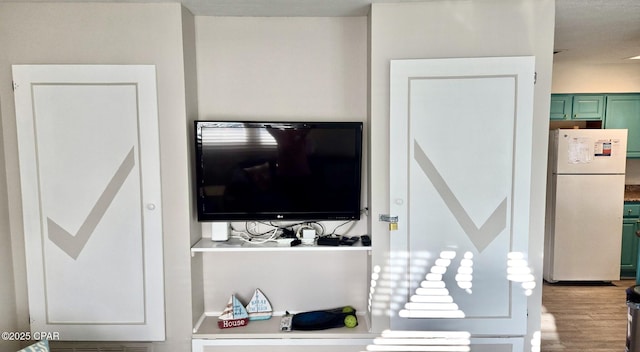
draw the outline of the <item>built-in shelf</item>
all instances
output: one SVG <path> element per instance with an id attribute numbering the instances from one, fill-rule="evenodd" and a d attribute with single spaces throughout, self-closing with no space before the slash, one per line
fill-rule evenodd
<path id="1" fill-rule="evenodd" d="M 246 326 L 233 328 L 221 329 L 217 326 L 218 314 L 204 314 L 199 321 L 193 332 L 193 339 L 233 339 L 244 338 L 265 339 L 269 338 L 276 339 L 320 339 L 327 338 L 336 339 L 334 338 L 347 339 L 352 338 L 357 339 L 370 337 L 370 333 L 369 324 L 365 315 L 358 314 L 358 326 L 351 328 L 344 327 L 313 331 L 280 331 L 280 325 L 282 314 L 278 314 L 267 320 L 257 321 L 250 321 Z"/>
<path id="2" fill-rule="evenodd" d="M 239 239 L 232 238 L 227 241 L 213 241 L 209 238 L 202 238 L 192 246 L 191 251 L 192 255 L 199 252 L 218 252 L 241 251 L 289 251 L 293 250 L 300 251 L 370 251 L 372 246 L 364 246 L 359 242 L 351 246 L 329 246 L 307 245 L 302 244 L 294 247 L 290 246 L 289 242 L 277 243 L 279 242 L 269 242 L 258 244 L 243 241 Z"/>

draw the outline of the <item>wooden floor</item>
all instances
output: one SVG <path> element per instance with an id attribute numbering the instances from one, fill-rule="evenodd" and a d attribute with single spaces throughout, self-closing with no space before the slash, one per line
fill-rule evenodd
<path id="1" fill-rule="evenodd" d="M 552 284 L 544 283 L 543 290 L 543 304 L 541 352 L 624 352 L 627 326 L 627 310 L 625 290 L 629 287 L 635 285 L 635 280 L 622 280 L 609 283 L 560 283 Z"/>

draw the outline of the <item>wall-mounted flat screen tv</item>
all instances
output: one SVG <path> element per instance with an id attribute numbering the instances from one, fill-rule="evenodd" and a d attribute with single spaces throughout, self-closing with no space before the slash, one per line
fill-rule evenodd
<path id="1" fill-rule="evenodd" d="M 300 220 L 355 220 L 360 218 L 362 153 L 362 140 L 363 126 L 361 122 L 246 122 L 224 121 L 195 121 L 196 192 L 198 221 Z"/>

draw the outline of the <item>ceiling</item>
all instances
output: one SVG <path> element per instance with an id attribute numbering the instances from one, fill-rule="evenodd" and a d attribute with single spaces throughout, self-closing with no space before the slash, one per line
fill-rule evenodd
<path id="1" fill-rule="evenodd" d="M 636 0 L 556 0 L 556 21 L 554 50 L 558 53 L 554 56 L 554 62 L 570 61 L 574 62 L 579 61 L 592 64 L 619 64 L 624 63 L 640 65 L 640 60 L 627 60 L 628 58 L 640 55 L 640 1 Z"/>
<path id="2" fill-rule="evenodd" d="M 640 64 L 640 60 L 626 60 L 631 57 L 640 55 L 640 0 L 556 0 L 556 16 L 555 51 L 554 62 L 578 61 L 590 64 Z M 298 16 L 321 17 L 344 16 L 367 16 L 370 3 L 383 2 L 413 2 L 426 0 L 32 0 L 37 2 L 180 2 L 196 16 L 244 16 L 267 17 L 275 16 L 282 17 Z M 0 0 L 0 2 L 8 2 L 17 0 Z"/>

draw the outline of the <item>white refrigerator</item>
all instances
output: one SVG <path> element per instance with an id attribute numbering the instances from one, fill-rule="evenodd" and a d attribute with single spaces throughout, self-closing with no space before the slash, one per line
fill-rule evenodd
<path id="1" fill-rule="evenodd" d="M 620 263 L 626 158 L 627 129 L 559 129 L 550 132 L 548 177 L 543 278 L 548 282 L 566 281 L 611 281 L 620 279 Z"/>

